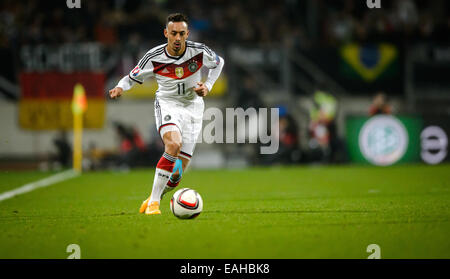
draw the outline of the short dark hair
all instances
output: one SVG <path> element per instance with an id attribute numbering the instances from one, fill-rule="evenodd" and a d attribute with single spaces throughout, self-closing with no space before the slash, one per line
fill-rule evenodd
<path id="1" fill-rule="evenodd" d="M 166 27 L 169 22 L 186 22 L 184 23 L 188 24 L 188 19 L 186 15 L 179 13 L 173 13 L 168 16 L 166 22 Z"/>

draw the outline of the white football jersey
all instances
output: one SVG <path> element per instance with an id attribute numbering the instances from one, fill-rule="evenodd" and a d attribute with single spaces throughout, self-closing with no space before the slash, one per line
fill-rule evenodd
<path id="1" fill-rule="evenodd" d="M 220 58 L 213 51 L 203 44 L 190 41 L 186 41 L 186 48 L 184 53 L 177 57 L 170 56 L 166 50 L 167 43 L 157 46 L 146 53 L 133 70 L 129 73 L 128 78 L 132 81 L 141 84 L 148 78 L 153 76 L 156 78 L 158 85 L 156 96 L 161 99 L 176 100 L 184 102 L 192 102 L 201 97 L 198 96 L 193 89 L 197 86 L 197 82 L 201 81 L 201 68 L 204 66 L 210 69 L 217 67 L 220 62 Z"/>

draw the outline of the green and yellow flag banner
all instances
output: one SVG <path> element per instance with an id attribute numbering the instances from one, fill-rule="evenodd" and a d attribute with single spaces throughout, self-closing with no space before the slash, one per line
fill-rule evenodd
<path id="1" fill-rule="evenodd" d="M 397 74 L 398 70 L 398 50 L 396 46 L 391 44 L 385 43 L 370 45 L 362 45 L 354 43 L 344 45 L 340 48 L 341 64 L 341 73 L 348 78 L 362 80 L 369 83 L 382 79 L 385 77 L 391 77 Z"/>

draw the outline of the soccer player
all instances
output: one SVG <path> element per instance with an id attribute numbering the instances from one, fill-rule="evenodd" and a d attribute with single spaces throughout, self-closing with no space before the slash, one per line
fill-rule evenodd
<path id="1" fill-rule="evenodd" d="M 115 88 L 109 91 L 110 97 L 115 98 L 119 97 L 137 83 L 142 84 L 148 77 L 155 77 L 158 83 L 154 105 L 154 110 L 157 129 L 164 143 L 165 151 L 157 165 L 150 197 L 143 202 L 139 211 L 148 215 L 161 214 L 159 207 L 162 196 L 167 192 L 174 189 L 180 182 L 183 170 L 187 167 L 194 151 L 197 139 L 201 130 L 204 107 L 203 97 L 208 95 L 221 72 L 224 64 L 224 59 L 203 44 L 187 40 L 189 33 L 187 16 L 179 13 L 168 15 L 164 35 L 167 39 L 167 43 L 155 47 L 148 51 L 130 73 L 121 79 Z M 209 70 L 206 82 L 201 81 L 201 69 L 204 65 Z"/>

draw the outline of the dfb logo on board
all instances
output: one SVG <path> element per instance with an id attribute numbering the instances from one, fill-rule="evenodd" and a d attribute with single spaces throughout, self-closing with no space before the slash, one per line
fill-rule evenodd
<path id="1" fill-rule="evenodd" d="M 395 163 L 402 158 L 406 151 L 408 146 L 408 132 L 402 123 L 395 117 L 383 115 L 379 115 L 371 118 L 365 123 L 361 129 L 359 136 L 359 145 L 362 154 L 366 160 L 376 165 L 387 166 Z"/>

